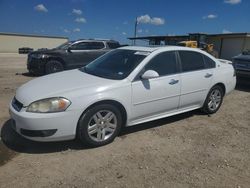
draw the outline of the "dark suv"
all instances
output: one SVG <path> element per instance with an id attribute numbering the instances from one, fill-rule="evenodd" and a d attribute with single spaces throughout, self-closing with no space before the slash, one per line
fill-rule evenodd
<path id="1" fill-rule="evenodd" d="M 236 71 L 237 76 L 240 77 L 249 77 L 250 79 L 250 52 L 249 50 L 247 51 L 241 52 L 243 53 L 238 55 L 234 57 L 233 58 L 233 65 Z"/>
<path id="2" fill-rule="evenodd" d="M 84 40 L 70 41 L 63 44 L 53 49 L 47 49 L 35 51 L 28 54 L 27 67 L 29 72 L 37 75 L 48 74 L 65 70 L 70 69 L 78 68 L 84 66 L 92 61 L 98 57 L 113 49 L 120 47 L 120 45 L 117 41 L 109 40 L 96 40 L 93 39 L 89 40 Z"/>

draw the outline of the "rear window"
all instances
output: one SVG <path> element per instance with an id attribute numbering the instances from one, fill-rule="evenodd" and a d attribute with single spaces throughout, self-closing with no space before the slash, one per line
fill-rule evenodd
<path id="1" fill-rule="evenodd" d="M 118 48 L 119 46 L 120 48 L 120 44 L 115 42 L 107 42 L 107 43 L 109 47 L 109 48 L 114 49 Z"/>
<path id="2" fill-rule="evenodd" d="M 91 42 L 90 45 L 90 49 L 103 49 L 105 47 L 103 42 Z"/>
<path id="3" fill-rule="evenodd" d="M 203 58 L 201 54 L 197 52 L 187 51 L 179 51 L 179 53 L 181 61 L 182 71 L 185 72 L 200 70 L 205 68 Z"/>
<path id="4" fill-rule="evenodd" d="M 203 56 L 206 69 L 207 68 L 215 68 L 216 63 L 210 58 L 204 55 Z"/>

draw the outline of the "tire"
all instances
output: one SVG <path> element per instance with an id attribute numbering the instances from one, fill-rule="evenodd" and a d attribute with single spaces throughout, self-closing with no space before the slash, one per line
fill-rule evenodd
<path id="1" fill-rule="evenodd" d="M 114 106 L 110 104 L 100 104 L 89 109 L 83 114 L 79 120 L 77 129 L 77 133 L 76 133 L 78 138 L 82 143 L 92 147 L 96 147 L 105 145 L 111 143 L 119 133 L 121 129 L 122 123 L 122 119 L 121 112 Z"/>
<path id="2" fill-rule="evenodd" d="M 64 70 L 63 66 L 61 62 L 56 60 L 51 60 L 47 62 L 45 66 L 45 73 L 48 74 L 49 74 L 62 71 Z"/>
<path id="3" fill-rule="evenodd" d="M 223 101 L 224 94 L 223 90 L 220 86 L 216 85 L 217 86 L 212 87 L 208 94 L 206 99 L 202 108 L 202 111 L 208 114 L 212 114 L 217 112 L 219 109 Z"/>

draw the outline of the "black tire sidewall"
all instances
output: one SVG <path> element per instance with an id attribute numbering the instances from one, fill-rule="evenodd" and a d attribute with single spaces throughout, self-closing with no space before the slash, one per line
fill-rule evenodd
<path id="1" fill-rule="evenodd" d="M 55 60 L 51 60 L 47 62 L 45 66 L 45 73 L 47 74 L 56 73 L 52 71 L 51 70 L 51 66 L 55 64 L 60 67 L 59 71 L 56 72 L 64 71 L 62 70 L 64 69 L 62 63 L 59 61 Z"/>
<path id="2" fill-rule="evenodd" d="M 203 107 L 203 111 L 208 114 L 212 114 L 217 112 L 220 108 L 223 102 L 224 93 L 222 88 L 219 86 L 215 86 L 211 88 L 208 94 L 204 104 Z M 208 106 L 209 98 L 211 94 L 214 90 L 219 90 L 221 94 L 221 101 L 219 105 L 216 109 L 217 110 L 211 110 Z"/>
<path id="3" fill-rule="evenodd" d="M 111 143 L 119 133 L 121 129 L 122 123 L 122 118 L 121 113 L 118 108 L 113 105 L 109 104 L 99 104 L 101 105 L 94 106 L 89 109 L 83 114 L 79 120 L 77 130 L 77 136 L 78 138 L 82 143 L 92 147 L 96 147 L 105 145 Z M 97 142 L 91 139 L 88 134 L 88 123 L 90 119 L 96 113 L 101 110 L 107 110 L 111 111 L 116 115 L 117 121 L 117 127 L 115 131 L 112 136 L 108 139 L 102 142 Z"/>

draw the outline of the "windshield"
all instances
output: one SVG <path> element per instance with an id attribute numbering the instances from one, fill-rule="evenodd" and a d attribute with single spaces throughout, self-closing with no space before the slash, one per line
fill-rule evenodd
<path id="1" fill-rule="evenodd" d="M 82 68 L 80 70 L 89 74 L 90 74 L 105 78 L 119 80 L 126 78 L 135 68 L 149 53 L 149 52 L 130 50 L 117 49 L 110 52 L 93 61 L 93 62 Z"/>
<path id="2" fill-rule="evenodd" d="M 66 42 L 62 44 L 55 48 L 58 49 L 64 49 L 64 50 L 68 48 L 73 42 L 71 41 L 67 42 Z"/>

